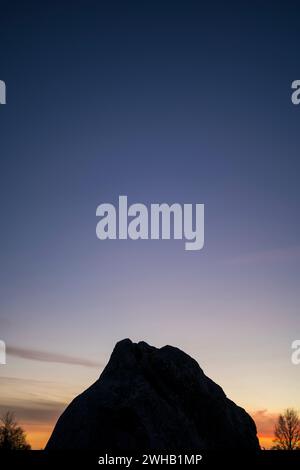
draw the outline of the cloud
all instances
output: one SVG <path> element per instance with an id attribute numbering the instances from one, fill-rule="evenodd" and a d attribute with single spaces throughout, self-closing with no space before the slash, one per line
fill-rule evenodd
<path id="1" fill-rule="evenodd" d="M 3 374 L 0 378 L 0 385 L 3 386 L 3 383 L 8 384 L 25 386 L 28 385 L 32 386 L 41 384 L 49 386 L 49 385 L 56 384 L 56 382 L 50 381 L 44 381 L 37 379 L 26 378 L 11 376 L 3 376 Z"/>
<path id="2" fill-rule="evenodd" d="M 0 416 L 8 411 L 12 411 L 16 417 L 18 421 L 22 422 L 39 423 L 46 423 L 55 421 L 66 407 L 66 404 L 54 401 L 40 400 L 31 401 L 29 400 L 23 400 L 25 401 L 5 404 L 6 403 L 0 404 Z"/>
<path id="3" fill-rule="evenodd" d="M 98 362 L 83 358 L 76 357 L 63 354 L 37 350 L 32 349 L 28 348 L 23 348 L 12 346 L 7 346 L 7 354 L 16 357 L 24 359 L 39 361 L 44 362 L 59 363 L 71 365 L 77 365 L 87 367 L 99 368 L 103 365 Z"/>
<path id="4" fill-rule="evenodd" d="M 1 392 L 0 401 L 0 417 L 7 411 L 11 411 L 15 414 L 18 421 L 34 424 L 35 423 L 49 423 L 55 421 L 72 398 L 78 394 L 78 390 L 72 390 L 65 386 L 55 382 L 38 380 L 29 378 L 20 378 L 14 377 L 0 376 L 0 388 Z"/>

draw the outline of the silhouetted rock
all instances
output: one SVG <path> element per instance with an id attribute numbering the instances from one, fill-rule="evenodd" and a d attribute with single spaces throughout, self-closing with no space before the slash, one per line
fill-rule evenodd
<path id="1" fill-rule="evenodd" d="M 90 449 L 124 451 L 167 451 L 181 451 L 227 449 L 259 450 L 255 423 L 247 413 L 226 397 L 222 389 L 204 374 L 197 362 L 179 349 L 169 346 L 158 349 L 143 342 L 136 344 L 126 339 L 116 345 L 109 362 L 98 380 L 84 392 L 72 401 L 59 419 L 45 449 Z"/>

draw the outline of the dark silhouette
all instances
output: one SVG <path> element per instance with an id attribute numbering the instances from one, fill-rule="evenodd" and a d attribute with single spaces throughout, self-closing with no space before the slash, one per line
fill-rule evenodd
<path id="1" fill-rule="evenodd" d="M 254 421 L 245 411 L 227 398 L 221 387 L 205 375 L 195 360 L 176 348 L 169 346 L 158 349 L 150 346 L 144 342 L 136 344 L 127 339 L 117 344 L 106 367 L 97 381 L 70 404 L 59 419 L 45 449 L 94 449 L 101 450 L 139 452 L 146 450 L 157 451 L 233 450 L 250 450 L 255 451 L 260 449 Z"/>
<path id="2" fill-rule="evenodd" d="M 290 408 L 290 409 L 285 410 L 284 414 L 280 415 L 276 424 L 274 433 L 275 435 L 274 444 L 273 450 L 300 450 L 300 421 L 299 416 L 296 410 Z"/>
<path id="3" fill-rule="evenodd" d="M 31 446 L 26 442 L 26 436 L 24 430 L 19 426 L 15 420 L 13 413 L 7 411 L 0 419 L 1 423 L 0 428 L 0 450 L 30 450 Z"/>

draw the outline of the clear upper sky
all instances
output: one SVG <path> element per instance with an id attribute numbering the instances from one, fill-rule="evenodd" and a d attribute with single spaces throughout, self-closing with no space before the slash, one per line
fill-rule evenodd
<path id="1" fill-rule="evenodd" d="M 0 409 L 14 408 L 40 446 L 62 406 L 98 376 L 116 341 L 125 337 L 159 346 L 172 343 L 195 357 L 206 373 L 223 387 L 228 396 L 266 423 L 279 411 L 289 406 L 300 408 L 299 391 L 300 368 L 290 364 L 291 342 L 299 336 L 299 262 L 300 258 L 299 189 L 299 140 L 300 108 L 291 103 L 291 81 L 300 78 L 299 48 L 300 30 L 299 2 L 214 2 L 180 1 L 113 2 L 80 1 L 0 2 L 0 79 L 7 83 L 7 104 L 0 107 L 0 175 L 1 209 L 0 336 L 11 350 L 7 366 L 0 366 Z M 103 202 L 117 203 L 119 194 L 127 194 L 130 202 L 205 203 L 205 248 L 200 252 L 186 252 L 182 241 L 101 241 L 96 238 L 96 207 Z"/>

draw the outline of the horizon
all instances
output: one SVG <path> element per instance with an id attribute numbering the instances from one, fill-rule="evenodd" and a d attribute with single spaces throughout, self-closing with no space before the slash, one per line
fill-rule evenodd
<path id="1" fill-rule="evenodd" d="M 18 357 L 23 356 L 23 360 L 30 361 L 45 361 L 54 364 L 68 364 L 68 367 L 96 369 L 96 376 L 92 381 L 82 385 L 82 389 L 78 384 L 78 391 L 75 390 L 74 384 L 64 383 L 63 385 L 67 388 L 71 386 L 72 391 L 65 392 L 65 401 L 59 400 L 47 403 L 46 409 L 48 408 L 49 415 L 46 420 L 41 419 L 38 423 L 32 419 L 31 413 L 34 411 L 29 408 L 19 409 L 17 404 L 15 408 L 0 405 L 1 414 L 7 411 L 12 411 L 16 416 L 18 422 L 24 428 L 29 442 L 33 449 L 40 450 L 45 446 L 52 432 L 58 418 L 65 409 L 76 396 L 81 393 L 99 378 L 106 365 L 101 366 L 99 360 L 99 370 L 96 362 L 84 360 L 84 357 L 78 358 L 73 358 L 69 356 L 56 357 L 56 358 L 44 351 L 24 351 L 16 349 L 11 351 L 8 347 L 8 355 Z M 265 409 L 255 410 L 245 409 L 254 420 L 257 427 L 258 436 L 261 447 L 267 450 L 272 447 L 274 438 L 274 427 L 278 417 L 284 410 L 277 412 Z M 223 388 L 222 384 L 220 383 L 205 370 L 201 366 L 201 364 L 197 361 L 204 373 Z M 39 400 L 45 400 L 45 395 L 41 391 L 41 397 L 37 396 L 35 402 L 37 406 L 36 413 L 38 409 Z M 239 406 L 244 406 L 235 400 L 225 389 L 225 394 Z M 42 382 L 38 385 L 48 387 L 55 384 L 45 383 Z M 20 384 L 24 393 L 24 383 Z M 21 419 L 18 419 L 18 410 L 21 417 Z M 113 353 L 114 345 L 109 356 Z M 11 378 L 13 382 L 17 378 Z M 35 392 L 37 387 L 35 382 Z M 26 399 L 22 398 L 26 404 Z M 91 373 L 91 377 L 95 375 Z M 1 384 L 2 378 L 0 379 Z"/>

